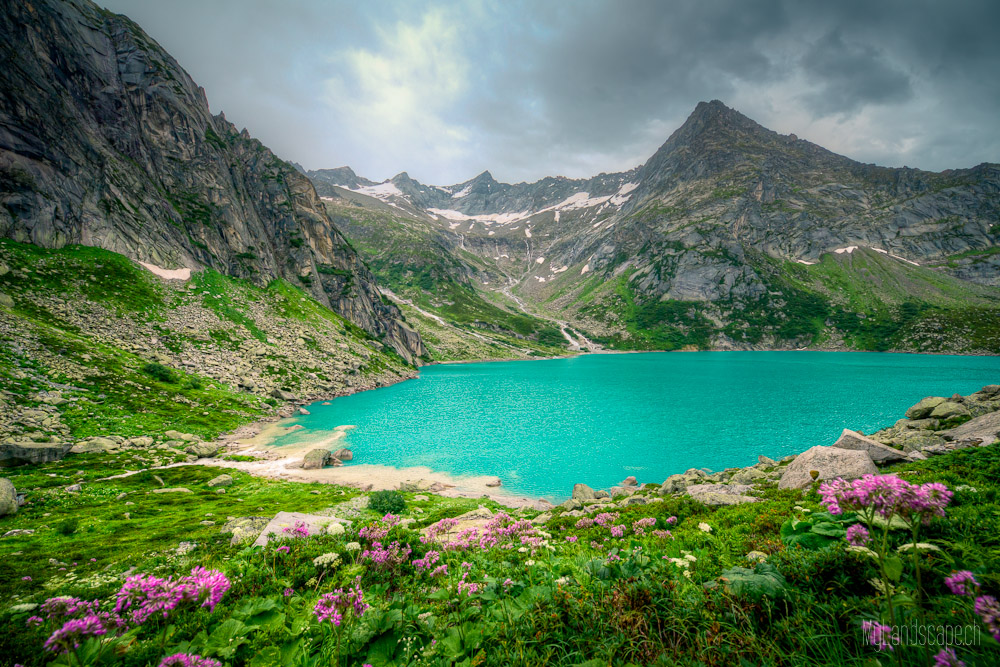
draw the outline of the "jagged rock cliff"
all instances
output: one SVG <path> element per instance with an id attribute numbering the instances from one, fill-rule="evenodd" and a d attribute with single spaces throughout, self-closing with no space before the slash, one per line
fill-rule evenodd
<path id="1" fill-rule="evenodd" d="M 280 277 L 302 288 L 412 362 L 426 352 L 417 334 L 404 323 L 396 307 L 383 302 L 372 274 L 329 219 L 309 179 L 220 114 L 211 115 L 205 93 L 170 56 L 133 22 L 84 0 L 39 0 L 4 4 L 0 17 L 2 64 L 0 71 L 0 236 L 53 248 L 74 243 L 97 246 L 162 267 L 207 267 L 263 285 Z"/>

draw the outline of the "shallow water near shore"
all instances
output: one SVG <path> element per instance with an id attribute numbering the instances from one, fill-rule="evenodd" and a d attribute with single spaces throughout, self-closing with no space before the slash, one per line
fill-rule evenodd
<path id="1" fill-rule="evenodd" d="M 354 463 L 401 467 L 422 466 L 454 475 L 497 475 L 507 491 L 559 500 L 568 496 L 577 481 L 605 489 L 634 474 L 641 482 L 660 482 L 669 475 L 694 467 L 718 469 L 755 464 L 758 453 L 777 458 L 834 442 L 845 427 L 871 432 L 893 424 L 909 406 L 928 395 L 970 394 L 987 384 L 1000 383 L 1000 358 L 839 352 L 709 352 L 588 355 L 564 359 L 443 365 L 422 368 L 418 379 L 309 406 L 310 414 L 283 423 L 305 427 L 278 437 L 271 446 L 297 448 L 327 440 L 337 426 L 354 425 L 338 442 L 354 450 Z"/>

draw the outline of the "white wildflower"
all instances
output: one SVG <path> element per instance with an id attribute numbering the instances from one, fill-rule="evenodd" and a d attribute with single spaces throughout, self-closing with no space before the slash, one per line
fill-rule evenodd
<path id="1" fill-rule="evenodd" d="M 323 554 L 313 559 L 314 566 L 318 569 L 332 569 L 338 566 L 340 562 L 340 555 L 334 552 Z"/>
<path id="2" fill-rule="evenodd" d="M 713 529 L 710 525 L 704 522 L 702 522 L 698 524 L 698 529 L 706 533 L 711 533 Z"/>
<path id="3" fill-rule="evenodd" d="M 356 542 L 350 542 L 345 545 L 345 550 L 351 552 L 356 551 L 360 551 L 361 547 L 360 543 Z"/>

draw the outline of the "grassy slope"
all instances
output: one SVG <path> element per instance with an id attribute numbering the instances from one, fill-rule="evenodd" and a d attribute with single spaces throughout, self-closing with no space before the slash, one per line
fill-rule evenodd
<path id="1" fill-rule="evenodd" d="M 723 334 L 741 344 L 795 347 L 832 345 L 864 350 L 948 351 L 970 353 L 1000 353 L 1000 291 L 967 283 L 926 268 L 914 266 L 865 249 L 849 255 L 824 255 L 819 263 L 810 266 L 759 256 L 753 259 L 753 266 L 768 288 L 768 294 L 756 301 L 703 303 L 675 301 L 643 301 L 632 289 L 629 272 L 603 284 L 596 277 L 582 282 L 573 297 L 577 315 L 608 327 L 606 334 L 592 336 L 612 347 L 631 349 L 678 349 L 684 347 L 711 348 L 714 335 Z"/>
<path id="2" fill-rule="evenodd" d="M 475 358 L 507 358 L 534 355 L 547 356 L 565 353 L 565 340 L 557 328 L 549 322 L 500 305 L 479 292 L 469 277 L 477 273 L 497 273 L 496 269 L 474 254 L 446 247 L 425 222 L 411 220 L 405 216 L 377 208 L 327 203 L 327 207 L 381 282 L 400 297 L 413 301 L 415 305 L 444 319 L 452 327 L 443 327 L 434 320 L 410 310 L 407 316 L 417 315 L 411 323 L 426 338 L 434 360 L 455 360 Z M 495 342 L 487 343 L 479 337 L 486 337 Z"/>
<path id="3" fill-rule="evenodd" d="M 0 262 L 9 269 L 0 279 L 0 290 L 13 298 L 15 307 L 9 311 L 0 306 L 0 376 L 7 392 L 0 433 L 18 431 L 18 412 L 39 405 L 38 392 L 59 390 L 66 402 L 58 406 L 65 434 L 73 438 L 109 434 L 129 436 L 159 433 L 171 429 L 211 437 L 273 411 L 274 399 L 241 391 L 212 377 L 214 367 L 183 368 L 177 363 L 170 370 L 172 381 L 161 381 L 143 369 L 166 352 L 191 355 L 233 353 L 249 341 L 267 350 L 257 363 L 279 383 L 294 392 L 309 373 L 324 372 L 309 361 L 326 358 L 315 342 L 326 337 L 369 355 L 361 369 L 364 374 L 403 369 L 406 365 L 392 354 L 376 352 L 370 336 L 288 284 L 277 280 L 267 290 L 209 271 L 194 275 L 188 289 L 172 290 L 121 255 L 91 247 L 73 246 L 56 251 L 0 240 Z M 267 342 L 286 322 L 314 334 L 305 343 L 316 355 L 290 358 L 279 341 Z M 186 316 L 176 316 L 182 307 L 210 324 L 203 330 L 188 329 Z M 164 348 L 139 348 L 137 341 L 154 335 Z"/>
<path id="4" fill-rule="evenodd" d="M 609 540 L 606 528 L 575 528 L 576 518 L 557 516 L 546 525 L 555 551 L 505 550 L 444 552 L 450 575 L 433 581 L 408 564 L 389 572 L 367 564 L 353 565 L 343 545 L 357 539 L 356 526 L 341 537 L 314 537 L 296 544 L 291 554 L 234 547 L 217 531 L 225 516 L 270 515 L 279 510 L 317 511 L 352 497 L 354 490 L 262 480 L 234 472 L 235 484 L 220 495 L 204 486 L 220 470 L 194 467 L 156 471 L 167 486 L 186 486 L 193 494 L 150 494 L 162 485 L 149 472 L 101 483 L 94 478 L 140 463 L 102 455 L 76 455 L 61 463 L 10 471 L 17 488 L 29 491 L 29 504 L 17 515 L 0 519 L 0 530 L 33 529 L 36 533 L 0 540 L 0 592 L 12 603 L 38 601 L 59 594 L 110 600 L 128 569 L 159 574 L 182 573 L 198 564 L 223 569 L 235 585 L 216 613 L 190 612 L 175 621 L 175 633 L 162 653 L 159 648 L 160 623 L 149 623 L 114 664 L 143 666 L 181 648 L 200 631 L 216 632 L 227 618 L 244 618 L 246 605 L 267 597 L 282 615 L 241 634 L 247 641 L 230 654 L 214 653 L 230 665 L 315 664 L 306 658 L 286 664 L 272 651 L 309 639 L 304 652 L 317 658 L 334 647 L 334 638 L 308 622 L 316 595 L 350 583 L 358 575 L 372 609 L 354 633 L 351 663 L 454 665 L 873 665 L 878 654 L 863 641 L 859 623 L 879 615 L 871 563 L 847 551 L 839 540 L 817 551 L 784 544 L 778 532 L 782 522 L 803 509 L 821 510 L 816 492 L 767 490 L 758 504 L 711 508 L 684 498 L 620 510 L 619 525 L 650 516 L 674 538 L 632 534 Z M 945 520 L 936 520 L 921 536 L 944 550 L 924 557 L 924 582 L 930 597 L 922 612 L 926 623 L 979 627 L 967 600 L 947 593 L 942 578 L 954 569 L 971 568 L 987 593 L 1000 593 L 1000 446 L 966 450 L 892 469 L 913 482 L 936 481 L 974 487 L 957 493 Z M 762 550 L 783 581 L 779 598 L 706 587 L 732 566 L 748 567 L 745 553 Z M 12 612 L 4 605 L 0 653 L 26 665 L 44 664 L 43 631 L 22 629 L 29 611 Z M 477 501 L 438 498 L 417 502 L 407 493 L 414 528 L 469 510 Z M 957 649 L 968 665 L 997 664 L 1000 646 L 981 632 L 978 645 Z M 471 563 L 471 580 L 491 582 L 486 591 L 470 596 L 454 594 L 463 562 Z M 327 552 L 340 553 L 346 562 L 316 584 L 312 558 Z M 920 647 L 896 649 L 903 665 L 927 665 L 929 656 Z M 410 543 L 414 559 L 427 550 L 414 532 L 396 530 L 388 537 Z M 666 557 L 681 558 L 693 555 L 690 581 Z M 87 479 L 82 494 L 67 495 L 60 486 Z M 172 552 L 181 540 L 198 544 L 188 555 Z M 225 648 L 196 641 L 192 648 L 207 654 Z M 903 604 L 901 623 L 913 621 L 916 610 Z M 905 589 L 915 584 L 908 567 L 901 583 Z M 702 521 L 713 528 L 710 534 L 698 529 Z M 678 516 L 677 526 L 667 526 L 668 516 Z M 498 584 L 510 578 L 509 590 Z"/>

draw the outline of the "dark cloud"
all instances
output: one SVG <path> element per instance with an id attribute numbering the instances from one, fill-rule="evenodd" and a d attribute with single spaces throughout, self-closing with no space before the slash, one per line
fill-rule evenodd
<path id="1" fill-rule="evenodd" d="M 1000 160 L 1000 88 L 999 3 L 988 0 L 943 3 L 918 0 L 816 2 L 721 0 L 711 2 L 650 0 L 466 2 L 352 2 L 238 0 L 150 2 L 139 0 L 104 0 L 107 7 L 130 15 L 166 47 L 208 92 L 210 102 L 284 156 L 314 168 L 351 164 L 358 172 L 378 180 L 404 170 L 424 182 L 451 184 L 487 169 L 503 180 L 531 180 L 550 174 L 578 176 L 633 167 L 648 157 L 702 100 L 718 98 L 776 131 L 791 132 L 861 161 L 939 169 Z"/>

